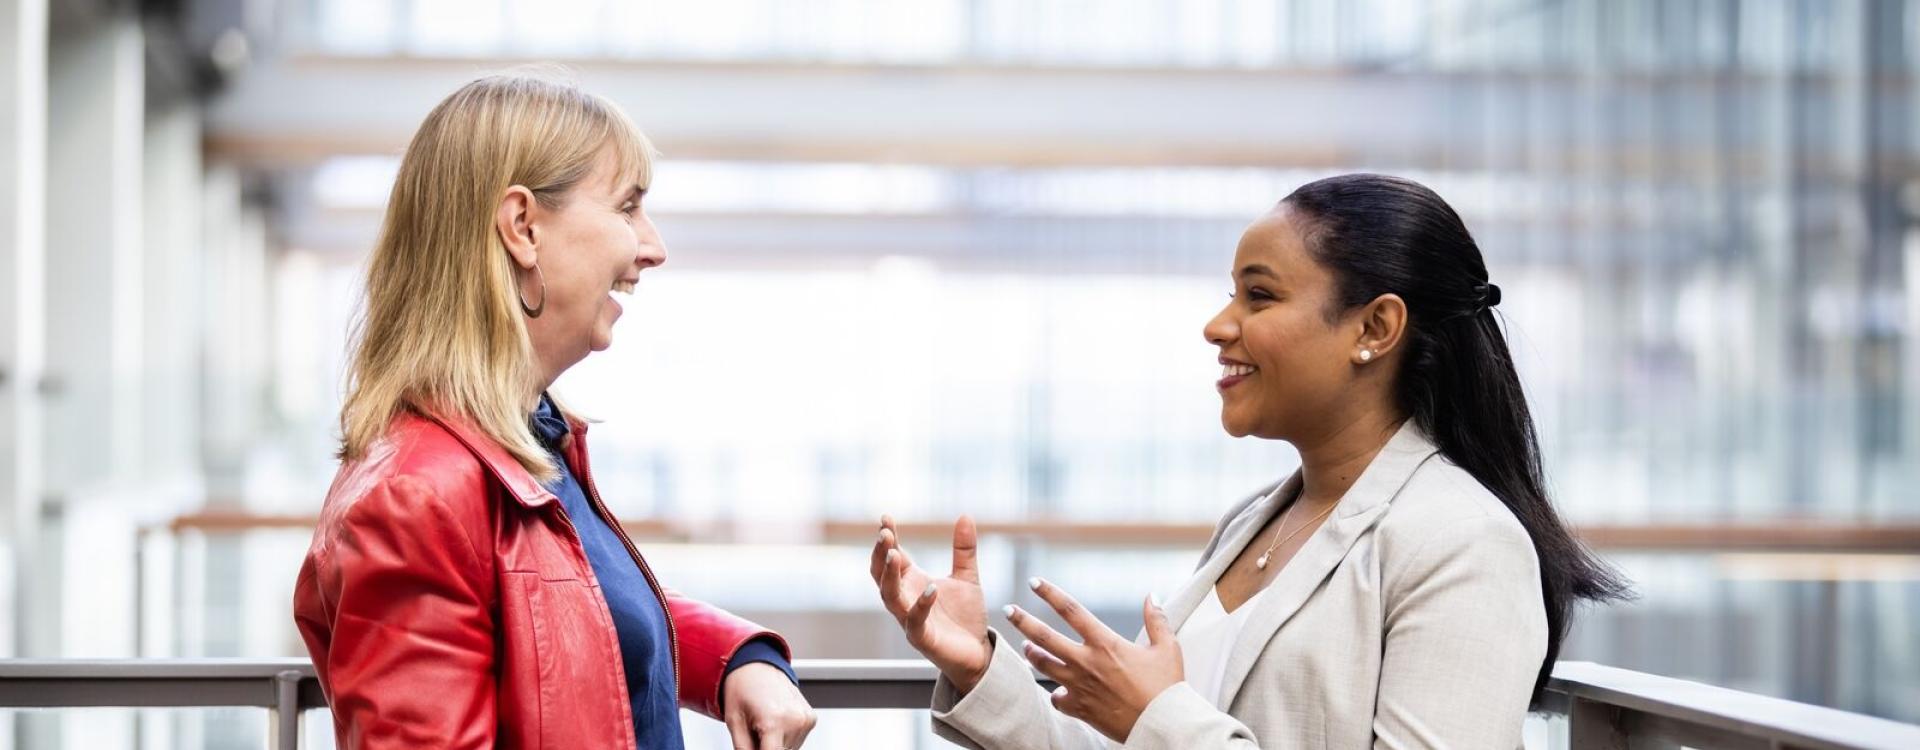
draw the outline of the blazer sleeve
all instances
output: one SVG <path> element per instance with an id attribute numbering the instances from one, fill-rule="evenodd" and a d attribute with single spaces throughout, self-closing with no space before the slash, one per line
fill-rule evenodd
<path id="1" fill-rule="evenodd" d="M 302 566 L 296 589 L 295 615 L 330 703 L 340 746 L 377 750 L 384 748 L 492 748 L 496 723 L 493 608 L 496 595 L 490 557 L 478 554 L 486 531 L 467 528 L 432 491 L 404 476 L 385 481 L 323 523 L 320 538 Z"/>
<path id="2" fill-rule="evenodd" d="M 1029 665 L 996 630 L 989 629 L 989 639 L 993 641 L 993 655 L 988 668 L 975 688 L 964 695 L 943 675 L 937 679 L 931 704 L 934 733 L 960 746 L 974 750 L 1100 750 L 1112 745 L 1091 726 L 1053 710 L 1047 691 L 1037 683 Z"/>
<path id="3" fill-rule="evenodd" d="M 1546 648 L 1547 631 L 1537 559 L 1528 534 L 1511 517 L 1483 516 L 1454 521 L 1432 530 L 1428 540 L 1402 564 L 1385 573 L 1385 637 L 1373 731 L 1377 750 L 1409 748 L 1513 748 L 1521 746 L 1521 725 Z"/>
<path id="4" fill-rule="evenodd" d="M 776 647 L 783 658 L 790 662 L 792 658 L 790 648 L 783 637 L 772 631 L 714 606 L 688 597 L 671 589 L 665 589 L 667 603 L 673 619 L 681 653 L 679 684 L 679 701 L 682 706 L 713 718 L 721 718 L 722 689 L 727 670 L 737 652 L 750 641 L 760 639 Z"/>

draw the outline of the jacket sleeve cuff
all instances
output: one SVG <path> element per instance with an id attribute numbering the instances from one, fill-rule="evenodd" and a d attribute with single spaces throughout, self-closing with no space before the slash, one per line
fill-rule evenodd
<path id="1" fill-rule="evenodd" d="M 771 637 L 762 635 L 749 641 L 740 647 L 729 661 L 723 672 L 721 690 L 716 702 L 717 709 L 724 715 L 725 681 L 735 670 L 753 663 L 763 663 L 768 664 L 782 671 L 791 682 L 798 686 L 798 679 L 785 652 Z"/>
<path id="2" fill-rule="evenodd" d="M 743 666 L 753 663 L 766 663 L 778 668 L 792 681 L 797 685 L 798 679 L 785 652 L 770 637 L 762 635 L 749 641 L 737 650 L 725 669 L 725 674 L 729 674 Z"/>
<path id="3" fill-rule="evenodd" d="M 1184 680 L 1165 689 L 1149 703 L 1138 718 L 1123 745 L 1124 750 L 1158 750 L 1164 748 L 1254 748 L 1255 737 L 1245 726 L 1215 706 Z"/>
<path id="4" fill-rule="evenodd" d="M 778 634 L 712 606 L 685 597 L 668 589 L 668 604 L 677 627 L 681 656 L 679 682 L 679 697 L 682 706 L 716 719 L 723 717 L 720 707 L 724 676 L 731 666 L 737 653 L 751 643 L 762 640 L 790 659 L 790 649 Z"/>
<path id="5" fill-rule="evenodd" d="M 1026 660 L 1017 654 L 997 631 L 989 629 L 988 636 L 993 642 L 993 653 L 987 669 L 976 686 L 964 695 L 943 674 L 937 678 L 930 708 L 935 734 L 964 747 L 1015 747 L 1017 736 L 1038 731 L 1045 732 L 1046 720 L 1045 711 L 1051 710 Z"/>

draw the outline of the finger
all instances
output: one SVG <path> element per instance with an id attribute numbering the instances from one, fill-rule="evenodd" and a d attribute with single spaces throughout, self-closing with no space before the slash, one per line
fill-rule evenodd
<path id="1" fill-rule="evenodd" d="M 883 603 L 889 612 L 897 618 L 904 618 L 911 605 L 911 601 L 902 589 L 901 579 L 904 569 L 899 563 L 903 553 L 898 550 L 890 550 L 885 554 L 880 584 Z"/>
<path id="2" fill-rule="evenodd" d="M 978 537 L 976 523 L 968 515 L 961 515 L 956 522 L 954 530 L 952 556 L 952 578 L 978 584 L 979 580 L 977 564 L 977 545 Z"/>
<path id="3" fill-rule="evenodd" d="M 757 750 L 788 750 L 789 746 L 785 741 L 785 734 L 781 729 L 771 726 L 763 726 L 756 731 L 758 741 Z"/>
<path id="4" fill-rule="evenodd" d="M 1143 608 L 1143 620 L 1149 643 L 1154 646 L 1160 646 L 1168 642 L 1176 640 L 1176 634 L 1163 610 L 1150 594 L 1146 599 Z"/>
<path id="5" fill-rule="evenodd" d="M 1070 716 L 1075 716 L 1074 710 L 1076 707 L 1073 694 L 1064 684 L 1053 690 L 1050 694 L 1050 701 L 1054 708 Z"/>
<path id="6" fill-rule="evenodd" d="M 1075 599 L 1057 586 L 1039 577 L 1034 577 L 1028 582 L 1033 591 L 1059 614 L 1065 622 L 1077 632 L 1085 643 L 1098 643 L 1118 639 L 1117 635 L 1098 620 Z"/>
<path id="7" fill-rule="evenodd" d="M 901 569 L 901 574 L 904 578 L 907 569 L 912 567 L 913 563 L 909 553 L 899 542 L 898 538 L 894 531 L 890 529 L 882 533 L 893 552 L 897 553 L 898 559 L 898 564 Z"/>
<path id="8" fill-rule="evenodd" d="M 936 585 L 930 583 L 916 599 L 907 614 L 906 621 L 910 632 L 919 632 L 923 630 L 938 596 Z"/>
<path id="9" fill-rule="evenodd" d="M 880 580 L 887 552 L 896 550 L 903 554 L 905 553 L 904 549 L 900 548 L 897 537 L 892 529 L 882 529 L 879 533 L 874 549 L 870 558 L 870 570 L 876 581 Z"/>
<path id="10" fill-rule="evenodd" d="M 1007 605 L 1004 610 L 1010 623 L 1030 641 L 1062 661 L 1071 664 L 1078 664 L 1083 660 L 1084 652 L 1082 645 L 1073 641 L 1055 630 L 1043 621 L 1015 605 Z"/>
<path id="11" fill-rule="evenodd" d="M 883 531 L 877 538 L 870 554 L 870 575 L 877 584 L 882 579 L 886 553 L 891 547 L 888 539 Z"/>
<path id="12" fill-rule="evenodd" d="M 742 715 L 736 712 L 729 712 L 725 722 L 730 737 L 733 750 L 756 750 L 751 730 L 748 723 Z"/>
<path id="13" fill-rule="evenodd" d="M 1068 665 L 1039 646 L 1029 641 L 1022 645 L 1022 654 L 1041 674 L 1057 683 L 1066 683 L 1072 681 L 1071 669 Z"/>
<path id="14" fill-rule="evenodd" d="M 817 722 L 817 714 L 808 708 L 804 713 L 797 729 L 790 733 L 789 740 L 789 750 L 797 750 L 802 746 Z"/>
<path id="15" fill-rule="evenodd" d="M 917 597 L 922 593 L 922 589 L 914 587 L 915 581 L 926 581 L 926 576 L 919 574 L 908 552 L 903 548 L 896 546 L 891 552 L 891 560 L 888 564 L 896 581 L 894 588 L 898 603 L 903 613 L 911 607 Z"/>
<path id="16" fill-rule="evenodd" d="M 884 556 L 886 551 L 897 546 L 897 539 L 892 530 L 892 520 L 889 516 L 883 515 L 877 532 L 875 545 L 870 558 L 870 572 L 877 582 L 881 576 Z"/>

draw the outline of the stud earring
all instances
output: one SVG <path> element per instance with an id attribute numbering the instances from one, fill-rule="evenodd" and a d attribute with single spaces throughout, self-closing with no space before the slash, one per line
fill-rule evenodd
<path id="1" fill-rule="evenodd" d="M 1363 349 L 1360 353 L 1360 360 L 1363 362 L 1370 362 L 1373 356 L 1373 352 L 1369 349 Z"/>

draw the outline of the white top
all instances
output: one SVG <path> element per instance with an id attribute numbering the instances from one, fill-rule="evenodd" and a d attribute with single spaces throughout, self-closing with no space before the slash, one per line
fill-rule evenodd
<path id="1" fill-rule="evenodd" d="M 1186 680 L 1202 696 L 1220 708 L 1222 685 L 1229 656 L 1250 613 L 1267 589 L 1263 587 L 1231 613 L 1226 612 L 1217 594 L 1217 587 L 1210 587 L 1206 597 L 1182 625 L 1176 634 L 1182 650 Z"/>

